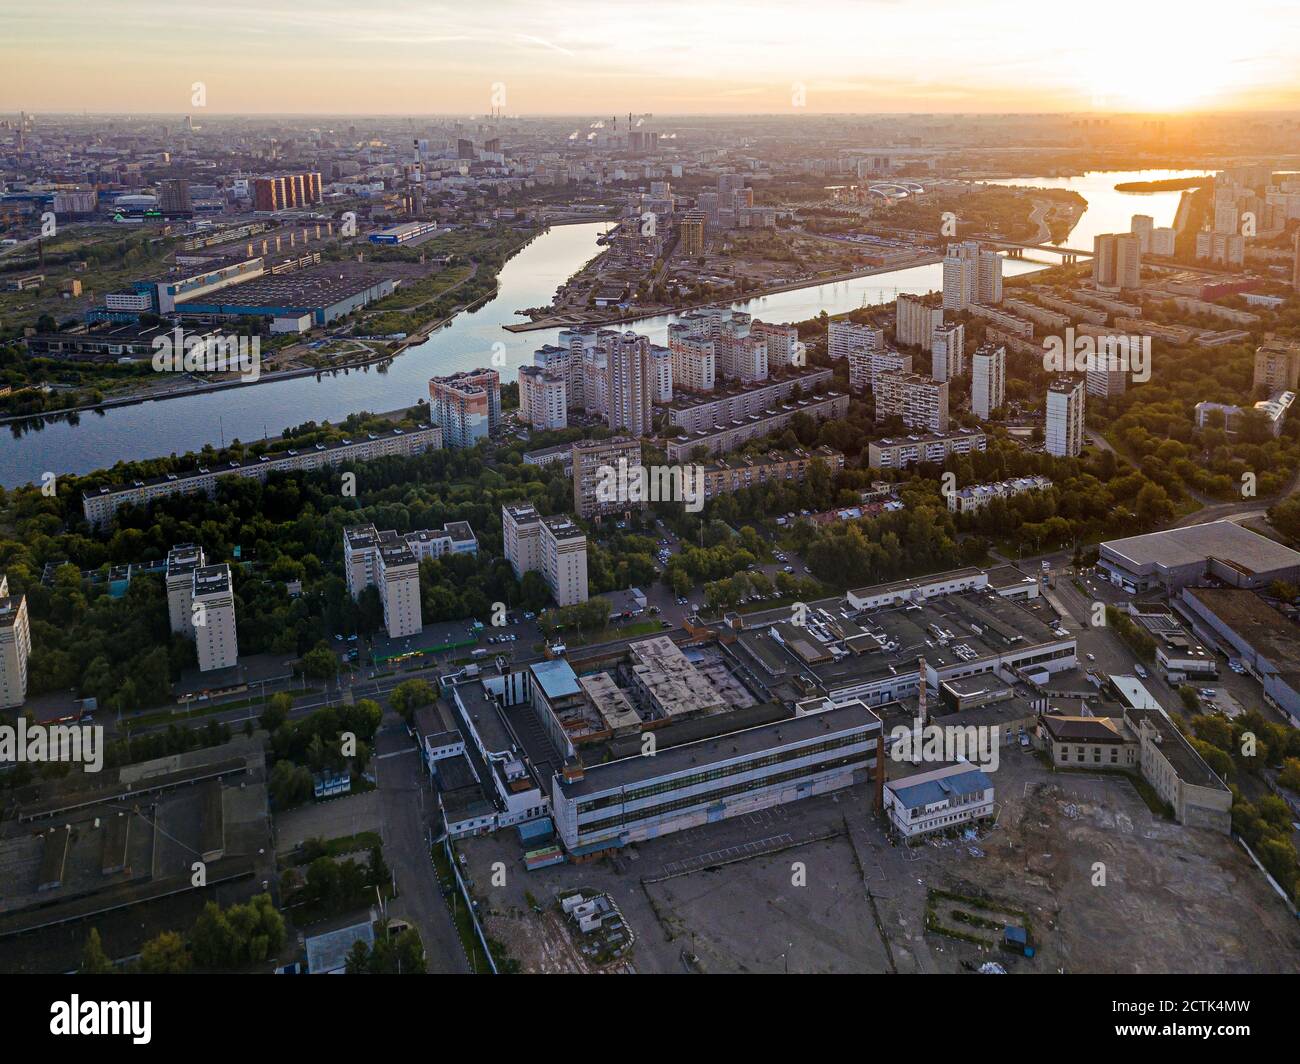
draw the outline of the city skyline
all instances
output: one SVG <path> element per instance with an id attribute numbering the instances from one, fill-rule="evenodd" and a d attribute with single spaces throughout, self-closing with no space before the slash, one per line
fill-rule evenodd
<path id="1" fill-rule="evenodd" d="M 280 0 L 184 10 L 157 0 L 122 0 L 108 22 L 78 20 L 72 0 L 49 0 L 39 4 L 3 3 L 8 33 L 0 75 L 0 96 L 11 108 L 54 112 L 264 114 L 588 114 L 597 100 L 600 113 L 911 113 L 1269 111 L 1300 107 L 1300 86 L 1287 62 L 1300 36 L 1283 3 L 1249 0 L 1233 9 L 1245 24 L 1270 27 L 1268 34 L 1206 34 L 1207 4 L 1151 3 L 1138 10 L 1114 0 L 1093 4 L 1086 22 L 1047 10 L 1026 22 L 1022 6 L 1001 0 L 977 8 L 947 0 L 823 4 L 815 21 L 802 8 L 767 0 L 610 9 L 584 0 L 539 8 L 511 1 L 478 11 L 389 0 L 358 9 L 339 0 L 319 5 L 310 15 Z M 203 103 L 195 105 L 195 83 L 203 84 Z M 1135 61 L 1117 60 L 1137 48 Z"/>

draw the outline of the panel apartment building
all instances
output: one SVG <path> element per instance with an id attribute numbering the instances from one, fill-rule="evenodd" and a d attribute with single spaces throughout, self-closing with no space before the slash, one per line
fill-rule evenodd
<path id="1" fill-rule="evenodd" d="M 899 416 L 908 427 L 942 435 L 948 431 L 948 384 L 917 374 L 898 371 L 886 371 L 877 376 L 875 418 L 878 423 L 892 416 Z"/>
<path id="2" fill-rule="evenodd" d="M 177 544 L 168 553 L 164 572 L 170 630 L 195 642 L 201 672 L 236 665 L 238 653 L 235 611 L 230 569 L 226 563 L 209 565 L 202 547 L 194 544 Z"/>
<path id="3" fill-rule="evenodd" d="M 379 594 L 388 636 L 395 638 L 418 634 L 422 629 L 422 608 L 419 581 L 419 562 L 452 554 L 477 554 L 477 540 L 467 522 L 449 522 L 442 531 L 420 530 L 404 534 L 391 530 L 379 531 L 373 524 L 354 526 L 344 529 L 344 563 L 346 583 L 351 596 L 356 600 L 366 586 L 375 586 Z"/>
<path id="4" fill-rule="evenodd" d="M 234 667 L 238 662 L 238 649 L 234 598 L 231 571 L 227 563 L 203 566 L 193 571 L 192 598 L 192 619 L 199 671 L 205 672 Z"/>
<path id="5" fill-rule="evenodd" d="M 272 473 L 306 471 L 336 466 L 348 461 L 367 461 L 388 456 L 411 456 L 442 447 L 442 431 L 437 425 L 411 430 L 395 429 L 385 432 L 369 434 L 362 440 L 345 439 L 333 444 L 319 443 L 305 450 L 287 449 L 196 469 L 186 473 L 172 473 L 144 480 L 135 480 L 130 485 L 102 486 L 83 493 L 83 514 L 91 526 L 102 527 L 111 520 L 118 508 L 124 505 L 148 506 L 157 500 L 177 495 L 198 494 L 215 495 L 218 480 L 224 477 L 249 477 L 264 481 Z"/>
<path id="6" fill-rule="evenodd" d="M 1084 442 L 1085 408 L 1085 386 L 1083 381 L 1065 377 L 1052 381 L 1048 388 L 1046 401 L 1045 448 L 1048 454 L 1060 457 L 1076 457 L 1081 453 Z"/>
<path id="7" fill-rule="evenodd" d="M 599 490 L 605 468 L 617 472 L 620 461 L 625 462 L 630 474 L 633 469 L 641 467 L 641 442 L 637 439 L 624 436 L 598 440 L 577 441 L 573 444 L 571 452 L 574 510 L 582 518 L 589 519 L 617 513 L 626 513 L 644 507 L 645 499 L 634 502 L 617 499 L 600 499 Z"/>
<path id="8" fill-rule="evenodd" d="M 499 432 L 501 415 L 499 376 L 495 370 L 481 368 L 448 376 L 431 378 L 429 382 L 431 421 L 442 429 L 442 445 L 449 448 L 472 448 L 480 441 L 494 436 Z"/>
<path id="9" fill-rule="evenodd" d="M 10 595 L 6 574 L 0 573 L 0 708 L 12 708 L 22 705 L 25 700 L 28 682 L 28 661 L 31 651 L 30 624 L 25 595 Z"/>
<path id="10" fill-rule="evenodd" d="M 504 553 L 519 579 L 528 571 L 540 571 L 558 606 L 566 606 L 588 601 L 587 554 L 587 537 L 571 519 L 563 515 L 541 517 L 530 503 L 503 504 L 502 510 Z"/>

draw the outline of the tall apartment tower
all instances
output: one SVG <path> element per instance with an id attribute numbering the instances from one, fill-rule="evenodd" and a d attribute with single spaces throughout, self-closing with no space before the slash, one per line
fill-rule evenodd
<path id="1" fill-rule="evenodd" d="M 965 241 L 959 244 L 949 244 L 943 263 L 943 308 L 947 310 L 964 310 L 973 302 L 979 301 L 980 287 L 980 244 L 976 241 Z"/>
<path id="2" fill-rule="evenodd" d="M 561 429 L 567 427 L 568 394 L 567 373 L 543 369 L 535 365 L 519 367 L 519 417 L 534 429 L 545 430 Z"/>
<path id="3" fill-rule="evenodd" d="M 706 215 L 702 210 L 691 210 L 686 212 L 680 224 L 679 237 L 681 250 L 684 257 L 688 258 L 697 256 L 703 253 L 705 237 Z"/>
<path id="4" fill-rule="evenodd" d="M 929 305 L 919 298 L 903 295 L 899 295 L 895 302 L 896 322 L 895 332 L 897 342 L 902 345 L 917 346 L 926 351 L 931 350 L 934 330 L 943 326 L 943 308 Z"/>
<path id="5" fill-rule="evenodd" d="M 503 532 L 503 550 L 506 560 L 510 562 L 517 578 L 521 579 L 526 571 L 540 570 L 540 518 L 534 506 L 527 503 L 504 504 L 502 510 Z"/>
<path id="6" fill-rule="evenodd" d="M 965 374 L 964 324 L 954 323 L 935 329 L 932 334 L 931 350 L 932 360 L 932 378 L 941 381 L 948 381 Z"/>
<path id="7" fill-rule="evenodd" d="M 880 374 L 892 370 L 900 370 L 906 373 L 911 373 L 913 368 L 913 357 L 891 348 L 882 348 L 862 351 L 851 351 L 848 355 L 850 390 L 859 394 L 869 389 L 875 392 Z"/>
<path id="8" fill-rule="evenodd" d="M 909 429 L 920 429 L 937 435 L 946 433 L 948 428 L 948 384 L 919 375 L 891 369 L 878 375 L 875 388 L 875 418 L 878 422 L 895 415 L 900 416 Z"/>
<path id="9" fill-rule="evenodd" d="M 394 638 L 418 634 L 422 629 L 422 606 L 419 582 L 419 560 L 405 538 L 392 530 L 381 532 L 372 524 L 348 527 L 344 531 L 344 565 L 346 582 L 350 595 L 356 599 L 365 587 L 375 586 L 378 592 L 388 635 Z"/>
<path id="10" fill-rule="evenodd" d="M 572 447 L 573 489 L 574 511 L 585 519 L 642 508 L 645 501 L 633 503 L 616 499 L 601 499 L 598 491 L 603 479 L 609 475 L 604 470 L 618 471 L 621 460 L 629 470 L 640 467 L 642 458 L 641 443 L 639 439 L 624 436 L 598 440 L 576 441 Z"/>
<path id="11" fill-rule="evenodd" d="M 1140 253 L 1150 253 L 1152 249 L 1152 235 L 1154 231 L 1154 219 L 1150 216 L 1137 214 L 1131 217 L 1131 233 L 1138 237 Z"/>
<path id="12" fill-rule="evenodd" d="M 161 182 L 160 193 L 160 209 L 165 216 L 186 215 L 192 213 L 192 206 L 189 181 L 182 178 L 175 179 L 165 179 Z"/>
<path id="13" fill-rule="evenodd" d="M 1141 250 L 1139 237 L 1132 233 L 1100 234 L 1094 237 L 1094 254 L 1092 266 L 1092 278 L 1096 286 L 1125 289 L 1135 289 L 1140 287 Z"/>
<path id="14" fill-rule="evenodd" d="M 422 608 L 419 577 L 419 564 L 414 554 L 406 542 L 395 536 L 393 542 L 381 542 L 377 551 L 376 585 L 379 591 L 386 629 L 390 637 L 396 638 L 419 634 L 422 629 Z"/>
<path id="15" fill-rule="evenodd" d="M 715 389 L 717 374 L 716 351 L 714 341 L 694 332 L 691 326 L 681 323 L 673 323 L 668 328 L 668 344 L 672 365 L 673 382 L 676 389 L 694 393 L 710 393 Z"/>
<path id="16" fill-rule="evenodd" d="M 770 370 L 781 370 L 795 365 L 799 350 L 799 338 L 798 329 L 793 325 L 769 323 L 756 320 L 751 323 L 750 334 L 756 341 L 766 341 L 768 366 Z"/>
<path id="17" fill-rule="evenodd" d="M 449 448 L 473 448 L 479 441 L 498 434 L 501 414 L 499 377 L 495 369 L 480 369 L 430 379 L 429 388 L 432 424 L 439 425 L 443 431 L 443 446 Z"/>
<path id="18" fill-rule="evenodd" d="M 583 405 L 584 378 L 582 372 L 582 357 L 583 347 L 580 340 L 572 343 L 565 343 L 562 335 L 560 345 L 546 344 L 534 351 L 533 362 L 535 367 L 549 373 L 562 375 L 566 381 L 566 402 L 569 409 L 581 409 Z"/>
<path id="19" fill-rule="evenodd" d="M 168 603 L 170 631 L 193 639 L 192 606 L 193 574 L 195 570 L 206 566 L 206 560 L 202 547 L 192 544 L 181 544 L 173 547 L 167 555 L 165 581 Z"/>
<path id="20" fill-rule="evenodd" d="M 989 305 L 1001 303 L 1003 296 L 1003 257 L 995 250 L 981 250 L 978 257 L 977 278 L 978 300 L 981 304 Z"/>
<path id="21" fill-rule="evenodd" d="M 562 607 L 588 601 L 587 538 L 578 526 L 566 515 L 557 515 L 543 518 L 540 523 L 540 549 L 543 575 L 557 604 Z"/>
<path id="22" fill-rule="evenodd" d="M 30 624 L 25 596 L 10 596 L 8 587 L 7 576 L 0 573 L 0 709 L 21 706 L 25 700 L 28 682 L 28 662 L 31 652 Z"/>
<path id="23" fill-rule="evenodd" d="M 852 354 L 861 354 L 882 348 L 884 341 L 883 329 L 868 324 L 860 325 L 847 321 L 831 320 L 828 324 L 827 347 L 828 356 L 835 361 L 847 358 Z"/>
<path id="24" fill-rule="evenodd" d="M 660 345 L 650 344 L 650 365 L 652 384 L 652 404 L 670 404 L 673 399 L 673 379 L 672 356 L 669 349 Z"/>
<path id="25" fill-rule="evenodd" d="M 655 389 L 649 339 L 628 331 L 612 344 L 608 352 L 609 393 L 607 423 L 615 431 L 625 431 L 637 437 L 649 435 L 652 431 L 653 417 L 652 401 Z"/>
<path id="26" fill-rule="evenodd" d="M 1085 412 L 1085 393 L 1083 381 L 1066 377 L 1054 379 L 1049 385 L 1046 398 L 1045 447 L 1047 453 L 1060 457 L 1076 457 L 1082 452 L 1084 438 Z"/>
<path id="27" fill-rule="evenodd" d="M 972 360 L 971 395 L 972 412 L 983 421 L 989 419 L 993 412 L 1005 403 L 1005 369 L 1006 347 L 984 344 L 974 354 Z"/>
<path id="28" fill-rule="evenodd" d="M 540 571 L 556 603 L 562 607 L 588 600 L 587 549 L 586 536 L 571 519 L 563 515 L 541 518 L 532 505 L 525 503 L 503 505 L 503 536 L 505 555 L 520 580 L 527 571 Z"/>
<path id="29" fill-rule="evenodd" d="M 1292 286 L 1296 292 L 1300 293 L 1300 229 L 1298 229 L 1294 236 L 1293 242 L 1294 246 Z"/>
<path id="30" fill-rule="evenodd" d="M 194 569 L 192 575 L 193 626 L 199 670 L 204 672 L 233 667 L 238 663 L 238 651 L 235 610 L 231 572 L 228 564 L 222 563 Z"/>

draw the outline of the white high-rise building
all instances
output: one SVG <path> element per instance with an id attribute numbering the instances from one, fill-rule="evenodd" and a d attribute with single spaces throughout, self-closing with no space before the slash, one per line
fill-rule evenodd
<path id="1" fill-rule="evenodd" d="M 586 414 L 604 419 L 608 417 L 609 405 L 609 352 L 604 346 L 598 346 L 583 352 L 583 409 Z"/>
<path id="2" fill-rule="evenodd" d="M 980 250 L 978 258 L 978 272 L 977 276 L 978 302 L 988 306 L 1000 303 L 1003 297 L 1003 257 L 998 252 L 991 250 Z"/>
<path id="3" fill-rule="evenodd" d="M 578 526 L 566 515 L 556 515 L 541 519 L 540 540 L 542 571 L 557 605 L 562 607 L 588 601 L 587 538 Z"/>
<path id="4" fill-rule="evenodd" d="M 561 429 L 567 427 L 568 391 L 568 373 L 555 370 L 546 370 L 534 365 L 519 367 L 519 418 L 537 430 Z"/>
<path id="5" fill-rule="evenodd" d="M 881 348 L 862 351 L 851 351 L 848 355 L 850 390 L 860 394 L 868 389 L 875 390 L 878 377 L 881 373 L 892 370 L 900 370 L 907 373 L 913 372 L 913 356 L 903 354 L 893 348 Z"/>
<path id="6" fill-rule="evenodd" d="M 954 323 L 934 329 L 932 336 L 931 350 L 932 360 L 932 378 L 941 381 L 948 381 L 965 374 L 964 325 L 960 323 Z"/>
<path id="7" fill-rule="evenodd" d="M 558 606 L 565 606 L 588 601 L 587 550 L 586 536 L 569 517 L 562 515 L 541 518 L 531 504 L 519 503 L 502 506 L 504 553 L 520 580 L 528 570 L 541 572 Z"/>
<path id="8" fill-rule="evenodd" d="M 193 574 L 196 569 L 206 566 L 206 560 L 202 547 L 192 544 L 175 545 L 169 552 L 166 561 L 165 581 L 168 603 L 170 629 L 173 633 L 185 635 L 188 639 L 194 637 L 191 613 L 192 604 Z"/>
<path id="9" fill-rule="evenodd" d="M 858 325 L 846 320 L 831 320 L 828 324 L 827 351 L 829 358 L 837 361 L 846 358 L 855 353 L 859 354 L 883 348 L 884 339 L 883 330 L 870 324 Z"/>
<path id="10" fill-rule="evenodd" d="M 419 575 L 419 564 L 414 553 L 405 541 L 397 539 L 393 542 L 381 543 L 377 550 L 376 585 L 379 591 L 386 631 L 391 638 L 399 638 L 419 634 L 422 630 L 422 608 Z"/>
<path id="11" fill-rule="evenodd" d="M 524 573 L 531 570 L 540 570 L 540 518 L 534 506 L 526 503 L 502 505 L 503 533 L 503 548 L 505 559 L 511 563 L 517 578 L 522 579 Z"/>
<path id="12" fill-rule="evenodd" d="M 949 244 L 943 263 L 943 308 L 947 310 L 965 310 L 973 302 L 979 302 L 980 286 L 980 244 L 975 241 L 965 241 L 959 244 Z"/>
<path id="13" fill-rule="evenodd" d="M 984 344 L 976 351 L 972 358 L 971 399 L 972 412 L 982 420 L 986 420 L 1005 402 L 1005 367 L 1006 347 Z"/>
<path id="14" fill-rule="evenodd" d="M 6 574 L 0 574 L 0 708 L 11 708 L 21 706 L 25 700 L 28 683 L 28 662 L 31 652 L 30 624 L 25 595 L 10 596 Z"/>
<path id="15" fill-rule="evenodd" d="M 654 419 L 652 405 L 655 388 L 649 339 L 629 331 L 612 344 L 608 351 L 608 375 L 609 379 L 607 424 L 615 431 L 625 431 L 637 437 L 650 435 Z"/>
<path id="16" fill-rule="evenodd" d="M 650 349 L 650 363 L 653 386 L 652 393 L 652 402 L 658 404 L 667 404 L 673 401 L 673 372 L 671 351 L 666 347 L 651 344 Z"/>
<path id="17" fill-rule="evenodd" d="M 1150 253 L 1154 256 L 1172 257 L 1175 253 L 1176 230 L 1171 227 L 1157 227 L 1151 231 Z"/>
<path id="18" fill-rule="evenodd" d="M 1048 454 L 1063 457 L 1076 457 L 1081 453 L 1084 441 L 1085 409 L 1085 391 L 1083 381 L 1063 376 L 1052 381 L 1048 388 L 1046 399 L 1045 448 Z"/>
<path id="19" fill-rule="evenodd" d="M 948 384 L 919 375 L 898 370 L 890 370 L 877 375 L 875 387 L 875 420 L 879 422 L 897 414 L 910 429 L 918 429 L 939 435 L 946 433 L 948 428 Z"/>
<path id="20" fill-rule="evenodd" d="M 1140 252 L 1145 253 L 1152 252 L 1152 236 L 1154 232 L 1154 220 L 1151 216 L 1136 214 L 1131 219 L 1131 232 L 1138 237 Z"/>
<path id="21" fill-rule="evenodd" d="M 918 297 L 899 295 L 896 300 L 895 306 L 896 322 L 895 329 L 896 341 L 901 345 L 920 347 L 924 351 L 930 351 L 934 330 L 943 326 L 943 308 L 936 306 L 930 306 Z"/>
<path id="22" fill-rule="evenodd" d="M 238 651 L 235 608 L 231 572 L 228 564 L 222 563 L 195 569 L 192 573 L 192 616 L 199 671 L 204 672 L 233 667 L 238 663 Z"/>
<path id="23" fill-rule="evenodd" d="M 769 323 L 755 320 L 751 323 L 750 335 L 767 343 L 767 362 L 770 370 L 782 370 L 795 365 L 799 347 L 799 336 L 797 328 L 793 325 Z"/>
<path id="24" fill-rule="evenodd" d="M 716 354 L 713 340 L 695 333 L 689 325 L 674 322 L 668 329 L 668 343 L 672 361 L 673 383 L 678 390 L 696 393 L 709 393 L 714 390 L 716 382 Z"/>

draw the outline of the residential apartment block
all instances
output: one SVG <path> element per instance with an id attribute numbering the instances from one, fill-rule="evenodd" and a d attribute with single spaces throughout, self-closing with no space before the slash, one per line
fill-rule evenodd
<path id="1" fill-rule="evenodd" d="M 602 469 L 617 470 L 621 459 L 629 469 L 641 466 L 641 443 L 639 439 L 624 436 L 598 440 L 575 441 L 571 449 L 571 461 L 573 473 L 573 496 L 575 513 L 586 519 L 643 508 L 644 501 L 632 502 L 614 499 L 600 500 L 599 487 L 604 476 Z"/>
<path id="2" fill-rule="evenodd" d="M 727 458 L 706 464 L 704 468 L 704 494 L 707 501 L 721 495 L 768 483 L 798 483 L 806 479 L 809 470 L 815 462 L 822 462 L 828 473 L 833 476 L 845 468 L 844 454 L 824 445 L 810 451 L 799 447 L 791 451 L 773 450 L 761 455 Z"/>
<path id="3" fill-rule="evenodd" d="M 941 464 L 952 454 L 962 454 L 987 450 L 987 436 L 975 430 L 963 428 L 944 434 L 920 434 L 897 438 L 886 438 L 870 442 L 868 446 L 868 466 L 878 469 L 903 469 L 919 463 Z"/>
<path id="4" fill-rule="evenodd" d="M 983 421 L 989 419 L 994 411 L 1002 407 L 1005 401 L 1006 347 L 984 344 L 976 351 L 972 358 L 971 399 L 972 412 Z"/>
<path id="5" fill-rule="evenodd" d="M 159 499 L 179 495 L 203 493 L 211 496 L 215 494 L 218 479 L 229 476 L 251 477 L 264 481 L 271 473 L 305 471 L 334 466 L 351 461 L 366 461 L 391 455 L 410 456 L 442 447 L 442 429 L 435 425 L 425 428 L 410 430 L 394 429 L 387 432 L 368 434 L 364 440 L 346 439 L 333 444 L 320 443 L 304 450 L 290 449 L 272 452 L 246 459 L 197 469 L 188 473 L 172 473 L 119 486 L 104 486 L 83 493 L 83 512 L 87 521 L 98 528 L 110 521 L 120 505 L 146 506 Z"/>
<path id="6" fill-rule="evenodd" d="M 588 601 L 587 537 L 571 519 L 563 515 L 541 517 L 532 505 L 524 503 L 503 505 L 502 509 L 504 552 L 519 579 L 528 571 L 539 571 L 545 580 L 557 605 L 565 606 Z"/>
<path id="7" fill-rule="evenodd" d="M 499 376 L 495 370 L 482 368 L 446 376 L 430 378 L 429 387 L 432 424 L 441 426 L 443 445 L 449 448 L 472 448 L 481 440 L 488 439 L 499 432 L 501 412 Z"/>
<path id="8" fill-rule="evenodd" d="M 233 667 L 238 663 L 238 649 L 235 608 L 231 572 L 228 564 L 222 563 L 193 570 L 192 597 L 193 630 L 197 654 L 199 671 L 204 672 Z"/>
<path id="9" fill-rule="evenodd" d="M 850 391 L 861 394 L 868 390 L 875 391 L 878 377 L 883 372 L 895 370 L 911 374 L 913 366 L 913 359 L 911 355 L 903 354 L 893 348 L 871 348 L 860 351 L 854 350 L 847 353 Z"/>
<path id="10" fill-rule="evenodd" d="M 1045 447 L 1047 453 L 1061 457 L 1076 457 L 1081 453 L 1084 443 L 1085 409 L 1085 390 L 1083 381 L 1062 377 L 1052 381 L 1048 388 L 1046 400 Z"/>
<path id="11" fill-rule="evenodd" d="M 28 662 L 31 652 L 30 623 L 25 595 L 10 595 L 6 574 L 0 573 L 0 708 L 20 707 L 25 701 L 28 683 Z"/>
<path id="12" fill-rule="evenodd" d="M 893 416 L 899 416 L 909 428 L 942 434 L 948 431 L 948 384 L 918 374 L 892 370 L 883 372 L 877 377 L 875 393 L 876 406 L 875 420 L 879 422 Z"/>

